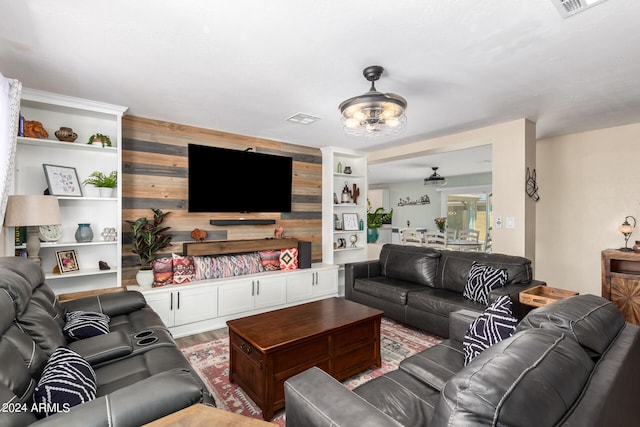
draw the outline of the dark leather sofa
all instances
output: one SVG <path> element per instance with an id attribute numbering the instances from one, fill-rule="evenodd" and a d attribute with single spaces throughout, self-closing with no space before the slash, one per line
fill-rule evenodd
<path id="1" fill-rule="evenodd" d="M 197 403 L 215 405 L 213 398 L 176 345 L 168 330 L 159 317 L 147 304 L 142 294 L 128 291 L 104 294 L 75 300 L 60 304 L 51 288 L 46 283 L 39 265 L 21 257 L 1 257 L 0 262 L 0 399 L 3 409 L 0 413 L 0 426 L 48 425 L 69 427 L 76 426 L 139 426 Z M 92 366 L 96 379 L 96 398 L 42 419 L 32 410 L 34 390 L 52 353 L 60 347 L 66 347 L 75 351 Z M 68 343 L 63 331 L 67 312 L 80 310 L 104 313 L 110 317 L 108 333 Z"/>
<path id="2" fill-rule="evenodd" d="M 485 426 L 598 426 L 637 426 L 640 419 L 640 406 L 637 399 L 637 388 L 640 381 L 640 327 L 625 322 L 621 313 L 610 301 L 595 295 L 578 295 L 532 310 L 518 325 L 513 335 L 483 351 L 465 367 L 460 341 L 476 313 L 463 310 L 452 314 L 450 338 L 437 345 L 404 360 L 398 369 L 363 384 L 350 391 L 319 368 L 312 368 L 285 381 L 286 418 L 288 427 L 339 426 Z"/>
<path id="3" fill-rule="evenodd" d="M 514 315 L 521 320 L 526 310 L 519 302 L 519 293 L 534 286 L 546 284 L 541 281 L 533 280 L 530 260 L 522 257 L 499 254 L 442 250 L 432 248 L 391 244 L 387 244 L 382 247 L 378 260 L 345 264 L 345 298 L 384 311 L 386 317 L 393 319 L 446 338 L 449 333 L 449 313 L 464 309 L 481 313 L 486 306 L 462 296 L 473 261 L 496 268 L 506 268 L 508 273 L 508 282 L 503 288 L 492 291 L 489 296 L 489 304 L 504 294 L 509 294 L 513 304 Z"/>

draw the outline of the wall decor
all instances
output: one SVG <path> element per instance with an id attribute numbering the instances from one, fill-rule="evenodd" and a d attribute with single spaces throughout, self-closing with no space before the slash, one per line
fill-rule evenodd
<path id="1" fill-rule="evenodd" d="M 58 196 L 79 197 L 83 196 L 77 172 L 75 168 L 71 167 L 47 164 L 43 164 L 44 171 L 50 195 Z"/>
<path id="2" fill-rule="evenodd" d="M 526 192 L 529 197 L 535 202 L 539 201 L 540 198 L 538 194 L 538 186 L 536 180 L 536 170 L 534 169 L 531 171 L 527 166 L 526 188 Z"/>
<path id="3" fill-rule="evenodd" d="M 428 195 L 423 195 L 417 200 L 411 200 L 409 196 L 405 199 L 400 198 L 399 203 L 398 201 L 398 206 L 422 205 L 426 204 L 430 204 L 430 199 Z"/>
<path id="4" fill-rule="evenodd" d="M 348 231 L 355 231 L 359 230 L 359 226 L 358 215 L 355 213 L 344 213 L 343 216 L 343 230 Z"/>
<path id="5" fill-rule="evenodd" d="M 76 252 L 75 250 L 64 250 L 62 251 L 56 251 L 56 257 L 57 265 L 61 274 L 80 270 L 79 269 Z"/>

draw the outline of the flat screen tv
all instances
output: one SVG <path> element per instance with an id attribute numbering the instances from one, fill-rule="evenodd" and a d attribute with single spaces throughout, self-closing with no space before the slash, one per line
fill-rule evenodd
<path id="1" fill-rule="evenodd" d="M 260 212 L 291 212 L 292 176 L 292 157 L 198 145 L 188 144 L 188 212 L 237 212 L 241 213 Z"/>

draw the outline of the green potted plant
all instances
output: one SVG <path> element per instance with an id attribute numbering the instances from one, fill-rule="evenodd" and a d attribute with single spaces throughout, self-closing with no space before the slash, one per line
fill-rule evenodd
<path id="1" fill-rule="evenodd" d="M 434 224 L 435 222 L 436 226 L 440 232 L 445 232 L 446 223 L 447 219 L 446 217 L 439 217 L 434 219 Z"/>
<path id="2" fill-rule="evenodd" d="M 384 207 L 379 207 L 372 212 L 372 207 L 369 199 L 367 197 L 367 243 L 375 243 L 379 236 L 379 228 L 386 222 L 391 221 L 393 213 L 393 208 L 389 213 L 384 213 Z"/>
<path id="3" fill-rule="evenodd" d="M 153 273 L 151 269 L 151 263 L 158 251 L 171 245 L 172 236 L 164 233 L 171 228 L 162 225 L 165 218 L 171 212 L 163 212 L 159 209 L 150 208 L 154 214 L 152 221 L 145 217 L 141 217 L 134 221 L 125 220 L 131 227 L 133 233 L 132 248 L 132 252 L 138 256 L 141 268 L 136 276 L 136 279 L 139 285 L 150 287 L 153 282 Z"/>
<path id="4" fill-rule="evenodd" d="M 98 142 L 102 144 L 102 148 L 106 146 L 111 147 L 112 145 L 110 138 L 106 135 L 98 133 L 95 133 L 89 137 L 87 144 L 91 145 L 94 142 Z"/>
<path id="5" fill-rule="evenodd" d="M 90 174 L 89 177 L 82 182 L 83 185 L 92 185 L 98 188 L 100 192 L 101 197 L 112 197 L 114 187 L 117 187 L 118 179 L 117 171 L 113 170 L 107 175 L 99 171 L 95 171 Z"/>

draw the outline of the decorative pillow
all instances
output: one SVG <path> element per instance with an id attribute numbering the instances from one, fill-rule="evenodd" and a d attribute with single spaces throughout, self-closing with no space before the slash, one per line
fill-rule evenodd
<path id="1" fill-rule="evenodd" d="M 80 340 L 98 335 L 107 334 L 110 332 L 109 324 L 110 318 L 105 314 L 96 312 L 80 311 L 71 311 L 66 314 L 66 322 L 63 328 L 63 332 L 69 341 L 73 341 Z"/>
<path id="2" fill-rule="evenodd" d="M 183 256 L 175 254 L 172 254 L 173 264 L 173 283 L 178 284 L 189 283 L 195 280 L 195 267 L 193 257 L 189 256 Z"/>
<path id="3" fill-rule="evenodd" d="M 255 274 L 264 271 L 261 262 L 260 255 L 256 252 L 251 252 L 251 253 L 232 255 L 228 255 L 234 265 L 235 263 L 235 275 Z"/>
<path id="4" fill-rule="evenodd" d="M 154 278 L 153 286 L 156 287 L 173 284 L 173 261 L 172 257 L 163 257 L 155 259 L 151 262 Z"/>
<path id="5" fill-rule="evenodd" d="M 288 249 L 282 249 L 280 256 L 280 270 L 293 270 L 298 268 L 298 248 L 290 248 Z"/>
<path id="6" fill-rule="evenodd" d="M 212 256 L 194 256 L 193 258 L 195 270 L 195 280 L 205 280 L 213 278 L 212 267 Z"/>
<path id="7" fill-rule="evenodd" d="M 488 296 L 491 291 L 502 287 L 507 283 L 508 277 L 508 271 L 504 268 L 499 268 L 495 269 L 489 266 L 483 265 L 473 262 L 469 272 L 466 285 L 463 294 L 463 296 L 474 301 L 487 305 L 489 303 Z"/>
<path id="8" fill-rule="evenodd" d="M 266 250 L 264 251 L 260 251 L 259 254 L 262 266 L 265 271 L 269 271 L 280 270 L 280 260 L 281 250 Z"/>
<path id="9" fill-rule="evenodd" d="M 52 354 L 46 364 L 40 379 L 33 393 L 33 401 L 42 412 L 38 413 L 42 416 L 48 416 L 61 411 L 65 411 L 69 408 L 93 400 L 96 396 L 97 384 L 95 373 L 90 364 L 77 353 L 65 347 L 59 347 Z"/>
<path id="10" fill-rule="evenodd" d="M 464 363 L 465 367 L 473 358 L 492 345 L 512 335 L 516 328 L 517 320 L 512 314 L 512 303 L 509 295 L 502 295 L 493 303 L 486 308 L 483 313 L 472 322 L 463 340 L 463 350 L 465 358 Z"/>

